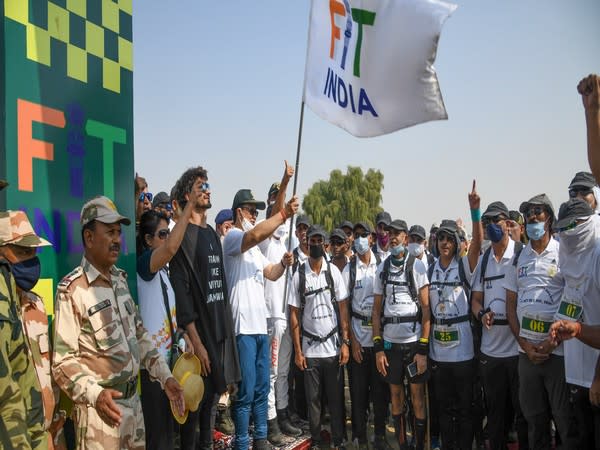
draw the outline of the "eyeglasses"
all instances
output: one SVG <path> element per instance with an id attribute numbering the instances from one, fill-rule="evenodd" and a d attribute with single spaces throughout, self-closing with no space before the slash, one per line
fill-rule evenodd
<path id="1" fill-rule="evenodd" d="M 159 239 L 164 240 L 169 236 L 170 232 L 171 231 L 167 228 L 159 230 L 158 230 L 156 234 L 155 234 Z"/>
<path id="2" fill-rule="evenodd" d="M 200 185 L 200 189 L 202 192 L 206 192 L 206 191 L 210 190 L 210 184 L 206 182 L 205 182 Z"/>
<path id="3" fill-rule="evenodd" d="M 370 234 L 371 233 L 365 232 L 361 233 L 363 234 L 357 233 L 355 233 L 354 236 L 355 239 L 362 238 L 368 238 Z"/>
<path id="4" fill-rule="evenodd" d="M 541 206 L 534 206 L 526 210 L 525 214 L 526 218 L 529 218 L 535 216 L 539 216 L 543 213 L 545 212 L 545 208 Z"/>
<path id="5" fill-rule="evenodd" d="M 259 213 L 257 209 L 256 208 L 252 208 L 244 206 L 242 206 L 241 209 L 246 211 L 254 217 L 257 217 Z"/>
<path id="6" fill-rule="evenodd" d="M 139 197 L 138 200 L 140 202 L 144 202 L 145 198 L 149 199 L 147 200 L 151 202 L 152 202 L 153 196 L 153 194 L 149 192 L 142 192 Z"/>
<path id="7" fill-rule="evenodd" d="M 482 219 L 482 223 L 485 227 L 486 226 L 491 223 L 497 224 L 499 222 L 507 220 L 507 218 L 501 215 L 493 217 L 489 217 Z"/>
<path id="8" fill-rule="evenodd" d="M 340 240 L 334 239 L 336 240 L 330 240 L 330 244 L 333 246 L 340 246 L 345 244 L 345 242 Z"/>
<path id="9" fill-rule="evenodd" d="M 573 188 L 569 190 L 569 194 L 570 198 L 575 198 L 579 195 L 586 196 L 593 193 L 593 190 L 589 188 Z"/>

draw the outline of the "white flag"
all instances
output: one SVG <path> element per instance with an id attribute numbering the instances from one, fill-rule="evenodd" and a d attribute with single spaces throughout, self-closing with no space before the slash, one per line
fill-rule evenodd
<path id="1" fill-rule="evenodd" d="M 436 56 L 437 46 L 443 24 L 449 15 L 456 9 L 455 5 L 436 0 L 312 0 L 304 90 L 304 101 L 317 115 L 359 137 L 370 137 L 385 134 L 420 123 L 435 120 L 448 119 L 433 65 Z"/>

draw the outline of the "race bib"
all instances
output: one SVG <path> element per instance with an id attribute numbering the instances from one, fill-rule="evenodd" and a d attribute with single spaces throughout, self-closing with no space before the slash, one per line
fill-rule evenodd
<path id="1" fill-rule="evenodd" d="M 560 303 L 559 308 L 555 316 L 556 320 L 565 320 L 578 321 L 582 314 L 583 310 L 582 302 L 580 298 L 579 299 L 565 293 L 562 298 Z"/>
<path id="2" fill-rule="evenodd" d="M 547 337 L 551 326 L 553 322 L 551 317 L 544 317 L 536 315 L 534 316 L 527 314 L 523 314 L 521 323 L 519 336 L 532 341 L 542 341 Z"/>
<path id="3" fill-rule="evenodd" d="M 371 330 L 372 326 L 372 321 L 370 317 L 369 319 L 365 320 L 361 320 L 361 328 L 365 330 Z"/>
<path id="4" fill-rule="evenodd" d="M 459 330 L 457 325 L 446 326 L 440 325 L 435 325 L 434 327 L 433 334 L 434 340 L 441 346 L 449 348 L 457 346 L 460 344 Z"/>

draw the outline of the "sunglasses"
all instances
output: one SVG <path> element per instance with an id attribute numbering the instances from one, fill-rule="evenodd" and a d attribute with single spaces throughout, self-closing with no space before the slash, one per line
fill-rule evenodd
<path id="1" fill-rule="evenodd" d="M 561 228 L 557 228 L 556 231 L 560 233 L 566 231 L 568 231 L 574 229 L 578 225 L 577 221 L 573 221 L 573 222 Z"/>
<path id="2" fill-rule="evenodd" d="M 535 216 L 539 216 L 546 211 L 544 207 L 540 206 L 536 206 L 529 208 L 525 213 L 526 218 L 529 218 Z"/>
<path id="3" fill-rule="evenodd" d="M 164 240 L 169 236 L 170 232 L 171 231 L 167 228 L 159 230 L 158 230 L 155 235 L 155 237 L 156 235 L 159 239 Z"/>
<path id="4" fill-rule="evenodd" d="M 454 237 L 449 234 L 445 233 L 438 233 L 437 236 L 437 240 L 438 242 L 442 242 L 449 241 L 454 242 Z"/>
<path id="5" fill-rule="evenodd" d="M 149 192 L 143 193 L 145 192 L 141 192 L 139 197 L 138 200 L 140 202 L 144 202 L 145 198 L 149 199 L 147 200 L 151 202 L 152 202 L 153 196 L 153 194 Z"/>
<path id="6" fill-rule="evenodd" d="M 355 233 L 354 235 L 355 239 L 362 238 L 368 238 L 370 234 L 371 233 L 365 232 L 361 233 L 363 234 Z"/>
<path id="7" fill-rule="evenodd" d="M 586 196 L 593 193 L 593 190 L 589 188 L 574 188 L 569 190 L 569 194 L 570 198 L 575 198 L 579 195 Z"/>
<path id="8" fill-rule="evenodd" d="M 202 192 L 206 192 L 206 191 L 210 190 L 210 184 L 206 182 L 205 182 L 200 185 L 200 189 Z"/>
<path id="9" fill-rule="evenodd" d="M 252 208 L 244 206 L 240 208 L 246 211 L 252 215 L 252 216 L 256 218 L 257 217 L 259 213 L 257 209 L 256 208 Z"/>

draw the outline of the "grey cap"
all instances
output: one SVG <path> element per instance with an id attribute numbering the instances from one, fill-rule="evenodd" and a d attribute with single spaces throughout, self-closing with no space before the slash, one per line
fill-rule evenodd
<path id="1" fill-rule="evenodd" d="M 548 196 L 544 193 L 536 195 L 527 201 L 521 203 L 519 208 L 519 212 L 525 216 L 530 207 L 536 205 L 545 206 L 549 210 L 552 217 L 556 216 L 555 214 L 552 203 Z"/>
<path id="2" fill-rule="evenodd" d="M 408 227 L 405 221 L 400 219 L 394 219 L 387 227 L 386 225 L 386 229 L 393 229 L 399 231 L 404 231 L 408 234 Z"/>
<path id="3" fill-rule="evenodd" d="M 558 215 L 558 220 L 553 224 L 553 229 L 556 230 L 566 227 L 579 219 L 585 219 L 593 215 L 594 212 L 585 200 L 578 198 L 572 198 L 561 205 Z"/>
<path id="4" fill-rule="evenodd" d="M 350 221 L 346 220 L 341 223 L 338 228 L 342 229 L 344 228 L 348 228 L 352 230 L 353 230 L 354 225 Z"/>
<path id="5" fill-rule="evenodd" d="M 375 224 L 378 225 L 382 222 L 385 226 L 389 226 L 392 221 L 389 213 L 385 211 L 381 211 L 383 212 L 378 213 L 376 217 Z"/>
<path id="6" fill-rule="evenodd" d="M 506 218 L 509 218 L 509 211 L 507 207 L 502 201 L 496 201 L 489 204 L 482 216 L 482 218 L 491 218 L 496 217 L 503 214 Z"/>
<path id="7" fill-rule="evenodd" d="M 328 233 L 319 225 L 311 225 L 308 230 L 307 233 L 307 238 L 311 238 L 313 236 L 321 236 L 326 240 L 328 237 Z M 344 233 L 344 235 L 344 240 L 346 237 Z"/>
<path id="8" fill-rule="evenodd" d="M 576 173 L 569 186 L 569 190 L 575 187 L 580 187 L 591 188 L 597 185 L 595 178 L 592 173 L 588 172 L 581 171 Z"/>
<path id="9" fill-rule="evenodd" d="M 371 233 L 372 230 L 371 229 L 370 225 L 366 222 L 358 222 L 354 225 L 353 230 L 354 231 L 356 231 L 358 227 L 359 228 L 363 228 L 366 232 Z"/>
<path id="10" fill-rule="evenodd" d="M 153 199 L 152 206 L 155 208 L 160 205 L 163 204 L 167 204 L 171 202 L 170 196 L 165 192 L 159 192 L 159 193 L 155 195 Z"/>
<path id="11" fill-rule="evenodd" d="M 329 237 L 330 242 L 333 237 L 338 238 L 344 242 L 346 242 L 347 238 L 347 236 L 341 228 L 335 228 L 331 233 Z"/>
<path id="12" fill-rule="evenodd" d="M 410 235 L 408 236 L 413 235 L 417 236 L 422 239 L 426 239 L 426 234 L 425 230 L 422 226 L 418 225 L 412 225 L 408 233 Z"/>
<path id="13" fill-rule="evenodd" d="M 302 224 L 307 226 L 308 227 L 312 226 L 311 225 L 311 223 L 307 215 L 300 215 L 296 217 L 295 223 L 295 227 L 297 227 Z"/>

